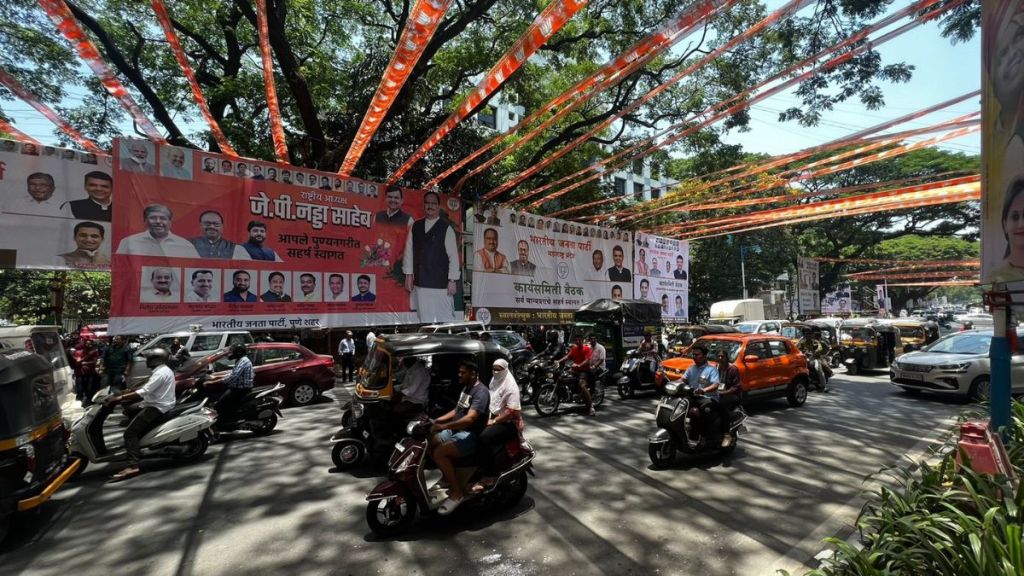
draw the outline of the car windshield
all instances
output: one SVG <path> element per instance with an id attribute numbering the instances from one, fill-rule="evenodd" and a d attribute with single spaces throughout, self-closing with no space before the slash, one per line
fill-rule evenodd
<path id="1" fill-rule="evenodd" d="M 708 360 L 715 360 L 720 354 L 724 353 L 728 355 L 730 362 L 736 361 L 740 348 L 740 343 L 735 341 L 728 340 L 708 339 L 698 339 L 697 343 L 704 345 L 708 348 Z M 692 358 L 691 349 L 687 350 L 683 355 L 688 358 Z"/>
<path id="2" fill-rule="evenodd" d="M 935 353 L 962 354 L 967 355 L 984 354 L 988 353 L 992 336 L 990 333 L 984 333 L 973 332 L 950 335 L 936 342 L 924 350 Z"/>
<path id="3" fill-rule="evenodd" d="M 757 324 L 751 324 L 739 323 L 734 326 L 739 331 L 745 333 L 754 333 L 757 328 Z"/>
<path id="4" fill-rule="evenodd" d="M 367 355 L 363 365 L 365 376 L 363 383 L 364 387 L 372 389 L 380 389 L 387 386 L 390 374 L 391 356 L 384 348 L 378 345 L 373 347 Z"/>

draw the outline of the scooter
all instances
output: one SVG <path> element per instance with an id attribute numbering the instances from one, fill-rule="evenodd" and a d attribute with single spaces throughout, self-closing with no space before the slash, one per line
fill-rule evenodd
<path id="1" fill-rule="evenodd" d="M 656 375 L 660 365 L 660 358 L 655 354 L 651 359 L 640 354 L 634 349 L 629 352 L 620 370 L 620 375 L 616 381 L 619 398 L 626 399 L 634 397 L 639 390 L 655 390 L 657 386 L 656 381 Z M 653 357 L 653 370 L 651 363 Z"/>
<path id="2" fill-rule="evenodd" d="M 157 425 L 141 439 L 142 456 L 147 458 L 154 457 L 171 458 L 183 461 L 198 461 L 205 453 L 212 437 L 211 429 L 217 418 L 216 412 L 206 406 L 206 399 L 196 402 L 180 402 L 163 416 Z M 69 443 L 71 455 L 81 459 L 80 474 L 89 462 L 101 463 L 125 459 L 124 446 L 108 447 L 103 432 L 103 423 L 115 409 L 100 402 L 90 406 L 82 417 L 72 425 Z"/>
<path id="3" fill-rule="evenodd" d="M 221 414 L 213 428 L 216 434 L 247 431 L 257 436 L 269 434 L 277 427 L 279 417 L 283 417 L 280 407 L 284 400 L 279 392 L 286 387 L 280 382 L 275 385 L 252 389 L 240 403 L 234 412 L 226 420 Z M 206 377 L 200 377 L 194 386 L 184 393 L 178 403 L 194 402 L 207 399 L 207 391 L 205 385 Z"/>
<path id="4" fill-rule="evenodd" d="M 535 409 L 542 416 L 549 416 L 555 413 L 561 403 L 571 403 L 581 405 L 586 405 L 578 384 L 581 373 L 571 370 L 571 364 L 567 361 L 562 365 L 555 363 L 545 376 L 544 382 L 537 391 L 534 400 Z M 590 388 L 592 404 L 595 409 L 603 405 L 605 384 L 608 374 L 607 369 L 601 369 L 596 373 Z"/>
<path id="5" fill-rule="evenodd" d="M 389 460 L 388 479 L 375 486 L 367 496 L 366 520 L 369 527 L 377 536 L 390 537 L 400 534 L 411 527 L 418 512 L 426 514 L 437 511 L 448 495 L 442 486 L 440 474 L 428 484 L 426 476 L 428 437 L 433 423 L 426 418 L 410 422 L 406 429 L 408 436 L 399 442 Z M 532 465 L 535 454 L 532 448 L 515 440 L 514 452 L 510 455 L 506 449 L 495 461 L 500 473 L 496 481 L 482 492 L 475 493 L 467 488 L 462 506 L 474 500 L 480 504 L 511 508 L 527 493 L 528 475 L 534 475 Z M 461 484 L 468 487 L 478 477 L 480 468 L 477 458 L 471 456 L 455 461 L 456 473 Z"/>
<path id="6" fill-rule="evenodd" d="M 740 432 L 747 432 L 744 423 L 747 417 L 741 405 L 730 412 L 730 433 L 732 437 L 732 444 L 726 448 L 721 447 L 721 439 L 719 433 L 708 436 L 703 433 L 708 419 L 714 419 L 716 410 L 711 399 L 696 395 L 693 390 L 681 379 L 666 382 L 664 395 L 660 400 L 655 411 L 657 430 L 648 437 L 649 447 L 649 456 L 655 468 L 664 468 L 674 463 L 678 452 L 694 455 L 704 454 L 716 452 L 723 455 L 731 453 L 736 447 Z"/>

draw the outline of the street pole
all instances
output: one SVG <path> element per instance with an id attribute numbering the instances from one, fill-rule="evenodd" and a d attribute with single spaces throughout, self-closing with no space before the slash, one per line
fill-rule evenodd
<path id="1" fill-rule="evenodd" d="M 1001 432 L 1005 441 L 1007 437 L 1007 429 L 1010 423 L 1011 393 L 1011 358 L 1009 342 L 1007 335 L 1008 316 L 1010 300 L 1009 295 L 1003 292 L 1003 297 L 993 298 L 991 309 L 993 316 L 993 337 L 990 344 L 991 377 L 990 398 L 990 429 L 996 432 Z M 1006 288 L 1001 285 L 995 285 L 993 295 Z"/>
<path id="2" fill-rule="evenodd" d="M 744 248 L 741 244 L 740 249 L 741 278 L 742 288 L 742 295 L 743 299 L 748 299 L 748 294 L 747 289 L 745 281 L 745 271 Z"/>

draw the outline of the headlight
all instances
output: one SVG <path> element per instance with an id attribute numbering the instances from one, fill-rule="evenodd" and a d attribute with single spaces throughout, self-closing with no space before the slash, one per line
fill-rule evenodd
<path id="1" fill-rule="evenodd" d="M 412 463 L 416 455 L 415 451 L 409 450 L 405 455 L 399 462 L 395 469 L 395 473 L 399 474 L 405 471 Z"/>
<path id="2" fill-rule="evenodd" d="M 676 406 L 672 413 L 671 420 L 675 420 L 682 416 L 688 407 L 688 402 L 680 401 Z"/>
<path id="3" fill-rule="evenodd" d="M 354 418 L 358 419 L 362 417 L 365 409 L 361 402 L 353 402 L 352 407 L 352 414 Z"/>
<path id="4" fill-rule="evenodd" d="M 966 372 L 970 368 L 971 364 L 970 362 L 963 362 L 959 363 L 944 364 L 937 366 L 937 369 L 944 371 L 951 372 L 955 372 L 959 373 Z"/>
<path id="5" fill-rule="evenodd" d="M 665 390 L 668 395 L 673 396 L 677 393 L 679 386 L 679 381 L 669 381 L 665 386 Z"/>

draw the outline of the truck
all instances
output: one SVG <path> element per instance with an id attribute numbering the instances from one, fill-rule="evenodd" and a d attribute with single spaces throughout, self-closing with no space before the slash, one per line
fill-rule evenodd
<path id="1" fill-rule="evenodd" d="M 764 304 L 762 299 L 746 299 L 721 301 L 711 304 L 709 324 L 719 324 L 732 325 L 740 322 L 765 319 Z"/>

